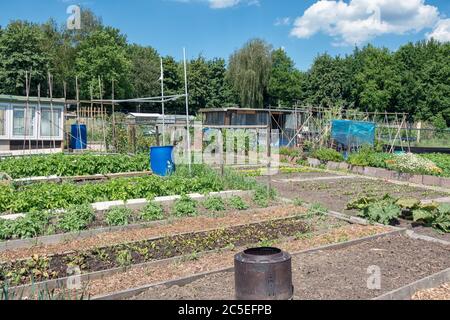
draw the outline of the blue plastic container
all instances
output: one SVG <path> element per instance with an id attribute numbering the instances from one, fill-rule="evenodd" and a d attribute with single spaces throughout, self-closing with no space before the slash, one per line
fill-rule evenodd
<path id="1" fill-rule="evenodd" d="M 173 156 L 174 146 L 164 146 L 162 147 L 151 147 L 150 156 L 151 168 L 154 173 L 160 176 L 167 176 L 175 172 L 175 165 Z"/>
<path id="2" fill-rule="evenodd" d="M 70 145 L 71 149 L 76 150 L 80 150 L 87 149 L 87 128 L 85 124 L 73 124 L 71 127 L 71 134 Z"/>

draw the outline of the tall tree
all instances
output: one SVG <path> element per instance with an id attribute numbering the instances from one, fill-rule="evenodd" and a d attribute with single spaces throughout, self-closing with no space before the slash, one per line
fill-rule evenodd
<path id="1" fill-rule="evenodd" d="M 161 75 L 160 68 L 160 57 L 157 51 L 151 47 L 145 47 L 135 44 L 129 46 L 127 51 L 131 64 L 131 68 L 129 78 L 132 90 L 132 96 L 135 97 L 160 96 L 161 92 L 161 87 L 159 79 Z"/>
<path id="2" fill-rule="evenodd" d="M 356 64 L 359 64 L 355 76 L 355 84 L 354 93 L 356 97 L 357 106 L 362 110 L 371 112 L 396 111 L 395 102 L 395 98 L 399 88 L 399 77 L 395 70 L 395 65 L 393 57 L 389 50 L 385 48 L 380 49 L 369 45 L 355 53 Z"/>
<path id="3" fill-rule="evenodd" d="M 232 99 L 232 91 L 230 83 L 226 79 L 226 72 L 227 72 L 225 60 L 220 58 L 215 58 L 207 62 L 208 63 L 209 97 L 206 106 L 208 108 L 219 108 L 224 107 L 228 105 L 237 103 Z"/>
<path id="4" fill-rule="evenodd" d="M 267 96 L 266 94 L 269 81 L 272 63 L 271 54 L 272 47 L 261 39 L 254 39 L 245 44 L 243 48 L 237 51 L 230 57 L 228 74 L 234 90 L 239 98 L 241 107 L 248 108 L 263 108 Z"/>
<path id="5" fill-rule="evenodd" d="M 118 30 L 108 27 L 103 30 L 95 31 L 80 43 L 76 60 L 76 70 L 81 82 L 81 92 L 83 97 L 89 97 L 90 93 L 90 87 L 94 88 L 94 96 L 99 97 L 98 81 L 98 77 L 101 77 L 104 84 L 104 96 L 111 96 L 111 85 L 113 80 L 115 84 L 115 96 L 118 98 L 128 96 L 129 88 L 128 76 L 131 63 L 126 53 L 126 38 L 120 34 Z"/>
<path id="6" fill-rule="evenodd" d="M 36 92 L 37 84 L 45 81 L 49 63 L 49 57 L 48 53 L 44 51 L 42 44 L 44 38 L 42 30 L 38 25 L 22 21 L 12 21 L 1 34 L 0 41 L 0 92 L 10 94 L 25 95 L 25 73 L 31 71 L 31 84 L 32 94 Z"/>
<path id="7" fill-rule="evenodd" d="M 296 69 L 293 61 L 286 53 L 284 49 L 277 49 L 272 52 L 272 68 L 268 87 L 269 103 L 281 107 L 292 107 L 296 101 L 301 99 L 302 95 L 302 86 L 304 82 L 304 77 L 303 73 Z"/>
<path id="8" fill-rule="evenodd" d="M 347 60 L 338 56 L 334 58 L 327 54 L 324 54 L 317 57 L 308 73 L 308 83 L 307 102 L 313 105 L 324 107 L 348 107 L 351 103 L 348 99 L 350 89 L 349 88 L 349 77 Z"/>

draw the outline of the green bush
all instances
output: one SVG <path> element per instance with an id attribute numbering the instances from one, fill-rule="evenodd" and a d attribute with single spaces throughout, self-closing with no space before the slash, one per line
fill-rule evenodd
<path id="1" fill-rule="evenodd" d="M 287 156 L 293 158 L 301 157 L 302 154 L 300 150 L 292 148 L 285 147 L 281 147 L 279 150 L 279 154 L 285 156 Z"/>
<path id="2" fill-rule="evenodd" d="M 365 166 L 380 168 L 387 168 L 387 161 L 394 159 L 395 155 L 387 153 L 380 152 L 376 152 L 374 149 L 369 146 L 363 146 L 358 152 L 350 154 L 350 155 L 347 161 L 350 165 L 359 166 L 367 167 Z"/>
<path id="3" fill-rule="evenodd" d="M 450 177 L 450 155 L 446 154 L 439 154 L 435 153 L 437 154 L 423 154 L 419 156 L 425 159 L 430 160 L 438 167 L 442 170 L 442 174 L 441 175 L 445 177 Z"/>
<path id="4" fill-rule="evenodd" d="M 128 225 L 132 216 L 132 212 L 133 211 L 128 208 L 124 207 L 116 207 L 112 208 L 107 212 L 105 216 L 105 220 L 109 226 L 123 226 Z"/>
<path id="5" fill-rule="evenodd" d="M 342 154 L 333 149 L 329 148 L 321 148 L 314 151 L 313 150 L 312 157 L 313 157 L 320 160 L 321 161 L 328 162 L 326 161 L 340 162 L 344 161 L 344 158 Z"/>
<path id="6" fill-rule="evenodd" d="M 225 208 L 225 204 L 222 198 L 218 197 L 209 197 L 203 202 L 203 207 L 204 205 L 205 209 L 215 211 L 223 211 L 227 208 Z"/>
<path id="7" fill-rule="evenodd" d="M 139 214 L 140 218 L 145 221 L 153 221 L 162 220 L 165 218 L 164 214 L 164 210 L 160 204 L 153 202 L 149 202 L 145 207 Z"/>
<path id="8" fill-rule="evenodd" d="M 84 230 L 95 220 L 95 213 L 93 209 L 90 204 L 84 204 L 86 205 L 74 206 L 69 207 L 66 211 L 61 217 L 58 222 L 58 228 L 66 232 L 75 232 L 79 231 Z"/>
<path id="9" fill-rule="evenodd" d="M 237 210 L 246 210 L 250 207 L 249 206 L 241 197 L 237 196 L 232 196 L 228 201 L 229 206 Z"/>
<path id="10" fill-rule="evenodd" d="M 185 195 L 182 196 L 182 197 L 175 202 L 173 209 L 173 215 L 179 217 L 194 217 L 198 215 L 197 206 L 197 202 L 189 197 Z"/>

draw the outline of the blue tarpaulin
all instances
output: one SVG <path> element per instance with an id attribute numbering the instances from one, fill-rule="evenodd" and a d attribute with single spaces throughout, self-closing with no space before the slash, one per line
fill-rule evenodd
<path id="1" fill-rule="evenodd" d="M 375 132 L 376 124 L 372 122 L 367 122 L 344 120 L 332 120 L 332 138 L 338 143 L 346 147 L 356 147 L 364 145 L 374 145 L 375 141 Z"/>

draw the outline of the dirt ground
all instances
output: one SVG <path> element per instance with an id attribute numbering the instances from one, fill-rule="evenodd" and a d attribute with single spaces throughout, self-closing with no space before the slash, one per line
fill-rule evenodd
<path id="1" fill-rule="evenodd" d="M 247 248 L 234 248 L 234 249 L 205 254 L 163 265 L 134 268 L 122 273 L 105 278 L 92 281 L 86 284 L 89 288 L 89 293 L 92 296 L 102 295 L 140 286 L 171 280 L 196 274 L 206 272 L 232 267 L 234 255 Z M 284 240 L 276 241 L 272 244 L 280 248 L 289 252 L 296 252 L 321 246 L 365 237 L 389 231 L 386 227 L 374 226 L 367 226 L 347 224 L 343 226 L 334 228 L 330 228 L 314 234 L 307 234 L 300 238 L 292 240 Z"/>
<path id="2" fill-rule="evenodd" d="M 434 288 L 417 292 L 412 298 L 414 300 L 450 300 L 450 283 L 447 283 L 437 288 Z"/>
<path id="3" fill-rule="evenodd" d="M 448 246 L 411 239 L 403 235 L 385 237 L 340 249 L 327 250 L 293 256 L 293 273 L 295 292 L 295 300 L 314 300 L 341 299 L 350 300 L 371 299 L 447 268 L 450 266 L 450 250 Z M 156 287 L 134 298 L 139 300 L 166 299 L 186 300 L 193 299 L 217 299 L 222 300 L 234 298 L 234 272 L 227 272 L 207 276 L 181 287 L 175 286 L 168 288 L 164 286 Z M 381 290 L 368 289 L 368 280 L 370 276 L 367 269 L 372 266 L 380 267 L 381 274 Z"/>
<path id="4" fill-rule="evenodd" d="M 299 173 L 301 174 L 281 175 L 273 176 L 272 186 L 277 189 L 279 196 L 291 199 L 300 199 L 309 203 L 320 203 L 329 209 L 335 211 L 355 215 L 359 213 L 355 210 L 346 210 L 346 207 L 349 202 L 364 196 L 376 196 L 381 197 L 387 194 L 396 197 L 416 198 L 422 200 L 430 200 L 449 196 L 448 193 L 429 190 L 424 188 L 399 185 L 380 180 L 373 180 L 357 177 L 353 179 L 342 179 L 290 182 L 284 180 L 287 179 L 293 180 L 298 179 L 308 179 L 322 177 L 335 177 L 338 175 L 323 172 L 321 176 L 316 173 Z M 413 225 L 407 221 L 401 221 L 401 226 L 413 230 L 419 234 L 430 236 L 450 242 L 450 234 L 442 234 L 432 229 L 417 225 Z"/>

